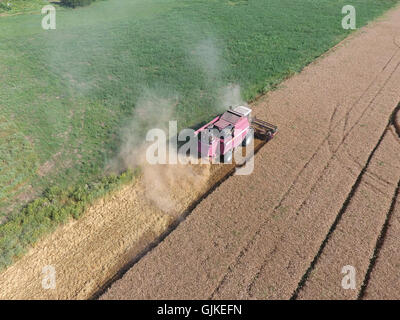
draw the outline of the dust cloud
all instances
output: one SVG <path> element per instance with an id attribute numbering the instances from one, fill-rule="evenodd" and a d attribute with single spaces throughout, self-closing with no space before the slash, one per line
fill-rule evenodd
<path id="1" fill-rule="evenodd" d="M 137 167 L 140 167 L 142 175 L 142 181 L 144 185 L 146 198 L 164 212 L 172 214 L 178 213 L 180 209 L 180 203 L 184 202 L 185 194 L 188 192 L 192 193 L 201 191 L 207 183 L 210 173 L 210 164 L 194 165 L 189 160 L 189 164 L 150 164 L 146 157 L 146 150 L 150 143 L 146 141 L 146 135 L 149 130 L 157 128 L 163 130 L 168 138 L 169 121 L 173 119 L 175 109 L 179 101 L 177 95 L 171 95 L 169 98 L 161 97 L 154 91 L 148 90 L 145 95 L 138 100 L 131 120 L 127 126 L 123 128 L 121 134 L 123 142 L 118 155 L 108 166 L 108 170 L 119 172 Z M 178 152 L 177 148 L 173 148 L 165 154 L 168 161 L 170 155 L 169 152 Z"/>
<path id="2" fill-rule="evenodd" d="M 185 202 L 186 193 L 201 192 L 206 186 L 211 174 L 211 164 L 188 160 L 186 164 L 179 163 L 175 164 L 150 164 L 146 158 L 146 151 L 150 143 L 146 141 L 146 135 L 149 130 L 157 128 L 163 130 L 167 139 L 171 136 L 168 131 L 169 127 L 169 121 L 175 120 L 176 114 L 176 109 L 179 104 L 179 94 L 170 92 L 174 90 L 147 89 L 135 104 L 135 108 L 131 120 L 125 128 L 121 131 L 122 143 L 119 154 L 109 166 L 115 171 L 121 171 L 137 167 L 141 168 L 146 198 L 154 204 L 165 213 L 173 214 L 179 212 L 181 203 Z M 222 58 L 221 49 L 217 47 L 212 39 L 207 39 L 200 42 L 193 50 L 189 50 L 189 60 L 196 66 L 200 68 L 205 76 L 206 86 L 216 91 L 208 93 L 217 96 L 214 111 L 218 113 L 222 112 L 230 106 L 245 104 L 241 96 L 241 90 L 239 84 L 223 84 L 221 75 L 225 64 Z M 178 152 L 175 147 L 170 148 L 167 146 L 166 156 L 167 162 L 171 152 Z"/>

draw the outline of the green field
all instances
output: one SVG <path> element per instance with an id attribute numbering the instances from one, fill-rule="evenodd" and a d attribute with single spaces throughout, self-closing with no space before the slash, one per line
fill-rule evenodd
<path id="1" fill-rule="evenodd" d="M 95 180 L 104 173 L 105 166 L 116 156 L 123 141 L 121 131 L 133 120 L 135 107 L 147 99 L 172 99 L 174 107 L 171 119 L 178 119 L 180 127 L 190 126 L 207 119 L 229 100 L 223 98 L 223 89 L 230 84 L 240 85 L 242 97 L 247 101 L 274 87 L 283 79 L 298 71 L 341 40 L 350 32 L 341 29 L 341 8 L 350 2 L 345 0 L 156 0 L 117 0 L 99 1 L 87 7 L 77 9 L 57 8 L 57 29 L 46 31 L 41 28 L 40 6 L 44 1 L 19 1 L 22 11 L 37 11 L 0 17 L 0 219 L 4 221 L 14 213 L 18 213 L 24 204 L 38 196 L 49 186 L 65 187 Z M 350 3 L 357 8 L 357 27 L 362 26 L 395 4 L 396 0 L 354 0 Z M 163 117 L 163 108 L 157 108 L 157 116 Z M 137 130 L 136 134 L 139 138 L 144 130 Z M 143 129 L 152 124 L 143 124 Z"/>

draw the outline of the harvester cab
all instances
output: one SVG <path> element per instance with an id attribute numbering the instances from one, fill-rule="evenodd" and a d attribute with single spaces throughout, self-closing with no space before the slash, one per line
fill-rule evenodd
<path id="1" fill-rule="evenodd" d="M 225 112 L 215 118 L 210 122 L 196 131 L 195 134 L 200 137 L 198 145 L 200 156 L 213 158 L 217 156 L 221 156 L 224 162 L 231 162 L 233 150 L 240 145 L 247 146 L 252 142 L 255 134 L 260 139 L 270 139 L 277 133 L 277 127 L 266 122 L 255 118 L 252 119 L 251 114 L 252 110 L 244 106 L 239 106 L 233 109 L 231 107 Z"/>

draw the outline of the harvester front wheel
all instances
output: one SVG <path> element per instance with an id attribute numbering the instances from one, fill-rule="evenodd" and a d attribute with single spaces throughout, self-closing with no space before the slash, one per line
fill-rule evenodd
<path id="1" fill-rule="evenodd" d="M 225 163 L 231 163 L 232 161 L 233 155 L 232 151 L 229 151 L 222 156 L 222 161 Z"/>
<path id="2" fill-rule="evenodd" d="M 254 138 L 254 130 L 251 128 L 250 128 L 242 143 L 243 146 L 246 147 L 249 145 L 250 145 Z"/>

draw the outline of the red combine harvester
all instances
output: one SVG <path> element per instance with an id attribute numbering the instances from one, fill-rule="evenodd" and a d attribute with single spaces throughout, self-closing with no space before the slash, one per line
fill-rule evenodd
<path id="1" fill-rule="evenodd" d="M 198 147 L 199 153 L 201 157 L 206 157 L 213 158 L 221 156 L 223 162 L 230 163 L 232 160 L 233 151 L 238 145 L 248 146 L 252 141 L 255 135 L 258 139 L 269 140 L 273 138 L 278 131 L 277 127 L 267 122 L 251 117 L 251 109 L 243 106 L 239 106 L 234 109 L 230 109 L 217 117 L 196 131 L 194 135 L 199 136 Z"/>

